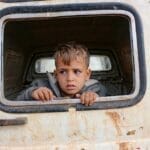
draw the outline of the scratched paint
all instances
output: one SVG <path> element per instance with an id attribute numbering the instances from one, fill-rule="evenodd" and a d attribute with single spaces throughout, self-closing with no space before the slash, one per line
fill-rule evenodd
<path id="1" fill-rule="evenodd" d="M 146 93 L 141 102 L 131 107 L 112 109 L 108 110 L 80 111 L 79 112 L 73 109 L 67 112 L 60 113 L 50 113 L 16 114 L 11 114 L 0 111 L 0 118 L 7 118 L 26 117 L 28 121 L 25 125 L 11 126 L 6 126 L 0 127 L 0 149 L 20 149 L 42 149 L 47 150 L 51 149 L 55 150 L 64 149 L 79 149 L 85 150 L 91 149 L 124 150 L 150 150 L 150 121 L 149 117 L 150 111 L 150 68 L 149 70 L 150 62 L 150 4 L 148 0 L 116 0 L 115 2 L 121 2 L 128 4 L 132 6 L 136 9 L 140 16 L 142 20 L 144 35 L 145 52 L 147 71 L 147 89 Z M 40 5 L 72 3 L 95 2 L 102 2 L 102 0 L 48 0 L 44 2 L 29 2 L 25 5 Z M 26 3 L 14 3 L 8 4 L 0 3 L 0 9 L 10 6 L 20 6 Z M 113 0 L 107 0 L 104 2 L 114 2 Z"/>

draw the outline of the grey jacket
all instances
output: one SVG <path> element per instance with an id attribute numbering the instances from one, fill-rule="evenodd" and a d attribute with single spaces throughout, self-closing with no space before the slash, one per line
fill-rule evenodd
<path id="1" fill-rule="evenodd" d="M 33 100 L 32 96 L 31 98 L 32 92 L 32 91 L 38 89 L 40 87 L 46 87 L 52 90 L 55 96 L 56 94 L 56 97 L 62 97 L 61 91 L 58 84 L 57 83 L 54 78 L 50 75 L 48 75 L 48 78 L 41 79 L 37 79 L 32 82 L 28 88 L 24 90 L 18 95 L 16 100 Z M 106 90 L 104 86 L 98 81 L 93 79 L 88 80 L 85 84 L 85 85 L 80 92 L 80 94 L 86 91 L 92 91 L 96 93 L 100 96 L 105 96 L 106 94 Z"/>

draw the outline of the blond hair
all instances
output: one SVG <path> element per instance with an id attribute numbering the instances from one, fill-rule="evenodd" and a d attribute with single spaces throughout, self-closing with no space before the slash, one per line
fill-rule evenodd
<path id="1" fill-rule="evenodd" d="M 61 57 L 64 64 L 66 65 L 70 65 L 70 62 L 73 60 L 77 60 L 79 57 L 84 59 L 85 60 L 85 64 L 88 68 L 89 64 L 89 55 L 88 48 L 85 46 L 81 44 L 79 44 L 75 42 L 69 42 L 64 44 L 60 44 L 55 48 L 55 52 L 54 56 L 55 60 L 55 65 L 57 65 L 57 61 L 59 57 L 60 58 Z"/>

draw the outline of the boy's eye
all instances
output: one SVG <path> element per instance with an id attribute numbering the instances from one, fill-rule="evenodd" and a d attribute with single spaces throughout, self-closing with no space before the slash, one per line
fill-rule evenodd
<path id="1" fill-rule="evenodd" d="M 59 73 L 63 75 L 67 74 L 66 73 L 66 71 L 64 70 L 60 70 Z"/>
<path id="2" fill-rule="evenodd" d="M 81 72 L 79 69 L 75 69 L 74 72 L 77 76 L 78 75 L 82 73 Z"/>

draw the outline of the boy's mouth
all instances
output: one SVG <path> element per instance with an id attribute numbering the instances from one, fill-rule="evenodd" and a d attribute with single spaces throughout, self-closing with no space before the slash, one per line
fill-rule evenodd
<path id="1" fill-rule="evenodd" d="M 77 87 L 73 84 L 67 84 L 66 88 L 67 86 L 67 90 L 73 90 Z"/>

